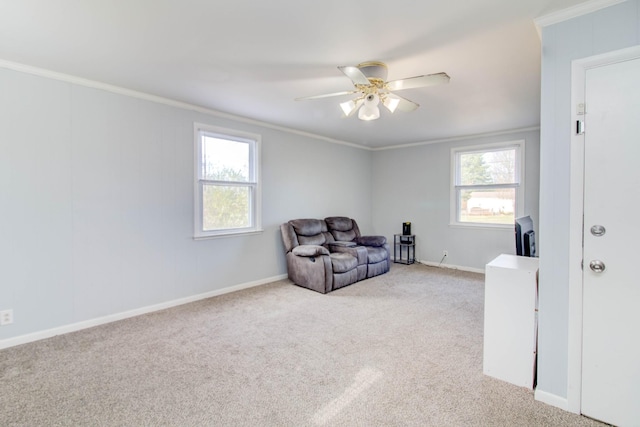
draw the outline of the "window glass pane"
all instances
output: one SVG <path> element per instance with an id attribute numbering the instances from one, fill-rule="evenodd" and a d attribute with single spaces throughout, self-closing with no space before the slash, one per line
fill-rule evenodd
<path id="1" fill-rule="evenodd" d="M 250 181 L 251 177 L 249 166 L 249 143 L 223 139 L 210 136 L 206 134 L 202 136 L 202 178 L 210 180 L 231 181 L 238 181 L 245 182 Z"/>
<path id="2" fill-rule="evenodd" d="M 203 190 L 203 231 L 210 231 L 224 229 L 246 228 L 251 226 L 250 219 L 250 207 L 251 187 L 244 187 L 213 185 L 204 185 Z"/>
<path id="3" fill-rule="evenodd" d="M 499 189 L 486 189 L 478 188 L 476 189 L 466 189 L 458 191 L 459 222 L 466 222 L 496 224 L 513 224 L 514 220 L 515 204 L 515 188 Z"/>
<path id="4" fill-rule="evenodd" d="M 509 184 L 518 182 L 516 176 L 516 148 L 510 148 L 501 150 L 478 152 L 459 153 L 459 185 L 480 185 L 503 184 Z"/>

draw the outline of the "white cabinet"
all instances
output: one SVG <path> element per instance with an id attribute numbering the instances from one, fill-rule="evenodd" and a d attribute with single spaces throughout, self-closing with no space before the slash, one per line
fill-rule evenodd
<path id="1" fill-rule="evenodd" d="M 537 344 L 537 285 L 538 259 L 505 254 L 502 254 L 486 265 L 485 287 L 483 373 L 519 386 L 530 388 L 534 388 Z"/>

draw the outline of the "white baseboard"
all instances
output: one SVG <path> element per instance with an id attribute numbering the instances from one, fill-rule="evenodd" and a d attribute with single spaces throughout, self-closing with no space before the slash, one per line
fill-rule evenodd
<path id="1" fill-rule="evenodd" d="M 477 269 L 477 268 L 461 266 L 448 264 L 443 264 L 435 262 L 428 261 L 416 260 L 418 263 L 429 266 L 457 270 L 471 272 L 484 274 L 486 270 L 482 269 Z"/>
<path id="2" fill-rule="evenodd" d="M 540 390 L 536 389 L 534 393 L 534 399 L 541 402 L 561 409 L 570 412 L 567 398 L 562 397 Z"/>
<path id="3" fill-rule="evenodd" d="M 282 280 L 287 278 L 287 274 L 284 274 L 255 281 L 245 283 L 195 295 L 140 308 L 79 322 L 37 332 L 6 339 L 0 341 L 0 350 L 11 347 L 53 337 L 59 335 L 77 331 L 84 329 L 149 313 L 209 298 Z"/>

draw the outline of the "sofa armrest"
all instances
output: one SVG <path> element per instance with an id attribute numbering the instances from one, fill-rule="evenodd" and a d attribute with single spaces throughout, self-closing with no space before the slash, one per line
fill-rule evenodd
<path id="1" fill-rule="evenodd" d="M 360 245 L 367 246 L 380 247 L 385 245 L 387 241 L 386 237 L 382 236 L 359 236 L 354 239 L 355 242 Z"/>
<path id="2" fill-rule="evenodd" d="M 330 253 L 328 249 L 322 246 L 316 245 L 300 245 L 292 249 L 292 253 L 297 256 L 309 257 L 313 257 L 323 255 L 329 255 Z"/>

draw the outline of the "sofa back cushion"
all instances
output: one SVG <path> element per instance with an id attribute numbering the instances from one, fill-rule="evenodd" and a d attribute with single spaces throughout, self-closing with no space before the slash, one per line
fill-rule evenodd
<path id="1" fill-rule="evenodd" d="M 360 232 L 356 222 L 350 218 L 346 217 L 329 217 L 325 219 L 328 228 L 333 237 L 337 241 L 353 241 L 355 238 L 360 236 Z"/>
<path id="2" fill-rule="evenodd" d="M 328 231 L 325 221 L 317 219 L 298 219 L 289 221 L 289 223 L 293 228 L 297 236 L 298 243 L 301 245 L 326 245 L 328 242 L 333 240 Z"/>

